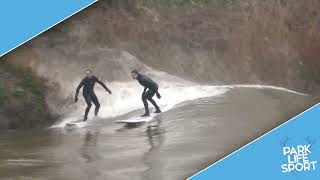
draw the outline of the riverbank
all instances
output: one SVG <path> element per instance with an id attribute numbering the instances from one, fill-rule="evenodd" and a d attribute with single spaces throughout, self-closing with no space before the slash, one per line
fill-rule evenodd
<path id="1" fill-rule="evenodd" d="M 34 128 L 48 125 L 53 123 L 52 116 L 48 110 L 45 99 L 45 93 L 46 89 L 43 81 L 37 77 L 30 71 L 26 69 L 22 68 L 18 68 L 12 65 L 6 61 L 1 61 L 0 64 L 0 129 Z"/>

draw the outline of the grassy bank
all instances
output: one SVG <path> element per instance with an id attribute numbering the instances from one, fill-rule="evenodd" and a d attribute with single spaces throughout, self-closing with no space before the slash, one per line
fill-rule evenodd
<path id="1" fill-rule="evenodd" d="M 7 128 L 11 129 L 22 128 L 32 128 L 41 126 L 46 125 L 51 123 L 51 119 L 46 106 L 45 99 L 45 88 L 41 80 L 34 75 L 29 70 L 21 68 L 17 68 L 6 61 L 0 61 L 0 107 L 1 119 L 0 128 Z"/>

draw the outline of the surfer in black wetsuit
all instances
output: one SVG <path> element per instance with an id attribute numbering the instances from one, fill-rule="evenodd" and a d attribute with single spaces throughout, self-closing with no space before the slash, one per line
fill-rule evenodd
<path id="1" fill-rule="evenodd" d="M 86 121 L 88 117 L 88 114 L 92 105 L 92 101 L 94 103 L 95 107 L 95 116 L 97 116 L 99 111 L 100 105 L 99 101 L 94 92 L 94 88 L 95 84 L 96 83 L 100 84 L 105 90 L 111 94 L 111 92 L 104 83 L 100 81 L 97 77 L 93 75 L 91 70 L 87 69 L 89 70 L 84 71 L 86 72 L 86 76 L 81 82 L 78 86 L 76 90 L 75 101 L 76 103 L 78 100 L 78 95 L 79 91 L 83 86 L 83 96 L 87 104 L 87 109 L 86 107 L 84 118 L 83 120 Z"/>
<path id="2" fill-rule="evenodd" d="M 151 116 L 150 115 L 147 100 L 151 102 L 156 109 L 155 113 L 161 113 L 161 111 L 160 109 L 154 100 L 152 99 L 155 94 L 159 100 L 161 97 L 161 96 L 158 91 L 158 84 L 151 79 L 145 75 L 141 74 L 136 70 L 133 70 L 131 73 L 132 78 L 136 80 L 143 86 L 144 86 L 144 90 L 142 94 L 142 99 L 145 109 L 145 115 L 144 113 L 141 117 Z"/>

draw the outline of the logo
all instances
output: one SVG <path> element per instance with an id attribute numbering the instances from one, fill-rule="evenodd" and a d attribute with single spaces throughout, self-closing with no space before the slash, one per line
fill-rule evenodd
<path id="1" fill-rule="evenodd" d="M 282 173 L 302 172 L 306 172 L 315 171 L 316 169 L 317 163 L 318 162 L 311 159 L 310 156 L 312 154 L 312 150 L 311 148 L 314 143 L 315 143 L 315 138 L 312 143 L 296 145 L 297 146 L 286 146 L 286 144 L 289 139 L 288 138 L 283 142 L 282 143 L 282 155 L 286 158 L 286 162 L 283 164 L 281 166 Z M 306 138 L 306 142 L 311 142 L 311 138 Z"/>

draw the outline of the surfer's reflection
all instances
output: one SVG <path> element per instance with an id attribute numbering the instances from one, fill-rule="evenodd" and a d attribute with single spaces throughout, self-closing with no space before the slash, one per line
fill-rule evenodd
<path id="1" fill-rule="evenodd" d="M 147 132 L 148 141 L 150 145 L 149 153 L 150 152 L 154 150 L 154 149 L 158 149 L 162 144 L 164 140 L 163 134 L 164 132 L 164 130 L 160 128 L 162 127 L 160 126 L 162 122 L 161 116 L 157 116 L 154 121 L 150 122 L 152 123 L 156 123 L 155 125 L 149 124 L 148 123 Z"/>
<path id="2" fill-rule="evenodd" d="M 127 130 L 137 128 L 143 125 L 143 123 L 129 123 L 131 124 L 126 124 L 120 128 L 115 131 L 119 132 L 126 131 Z"/>
<path id="3" fill-rule="evenodd" d="M 84 139 L 84 141 L 83 145 L 81 149 L 81 153 L 82 157 L 86 160 L 87 163 L 90 162 L 94 161 L 100 158 L 98 152 L 97 148 L 98 142 L 99 132 L 97 131 L 91 132 L 93 131 L 88 130 L 85 134 Z"/>
<path id="4" fill-rule="evenodd" d="M 164 129 L 161 128 L 161 116 L 157 116 L 155 120 L 157 121 L 152 121 L 148 126 L 146 132 L 148 140 L 149 145 L 150 143 L 150 148 L 145 152 L 143 157 L 143 161 L 147 168 L 146 169 L 143 174 L 144 179 L 151 179 L 155 177 L 155 175 L 158 179 L 162 179 L 163 174 L 164 173 L 160 170 L 163 169 L 164 164 L 159 157 L 161 153 L 160 150 L 161 146 L 162 146 L 165 139 L 165 133 Z M 156 123 L 157 124 L 153 125 L 152 124 Z"/>

